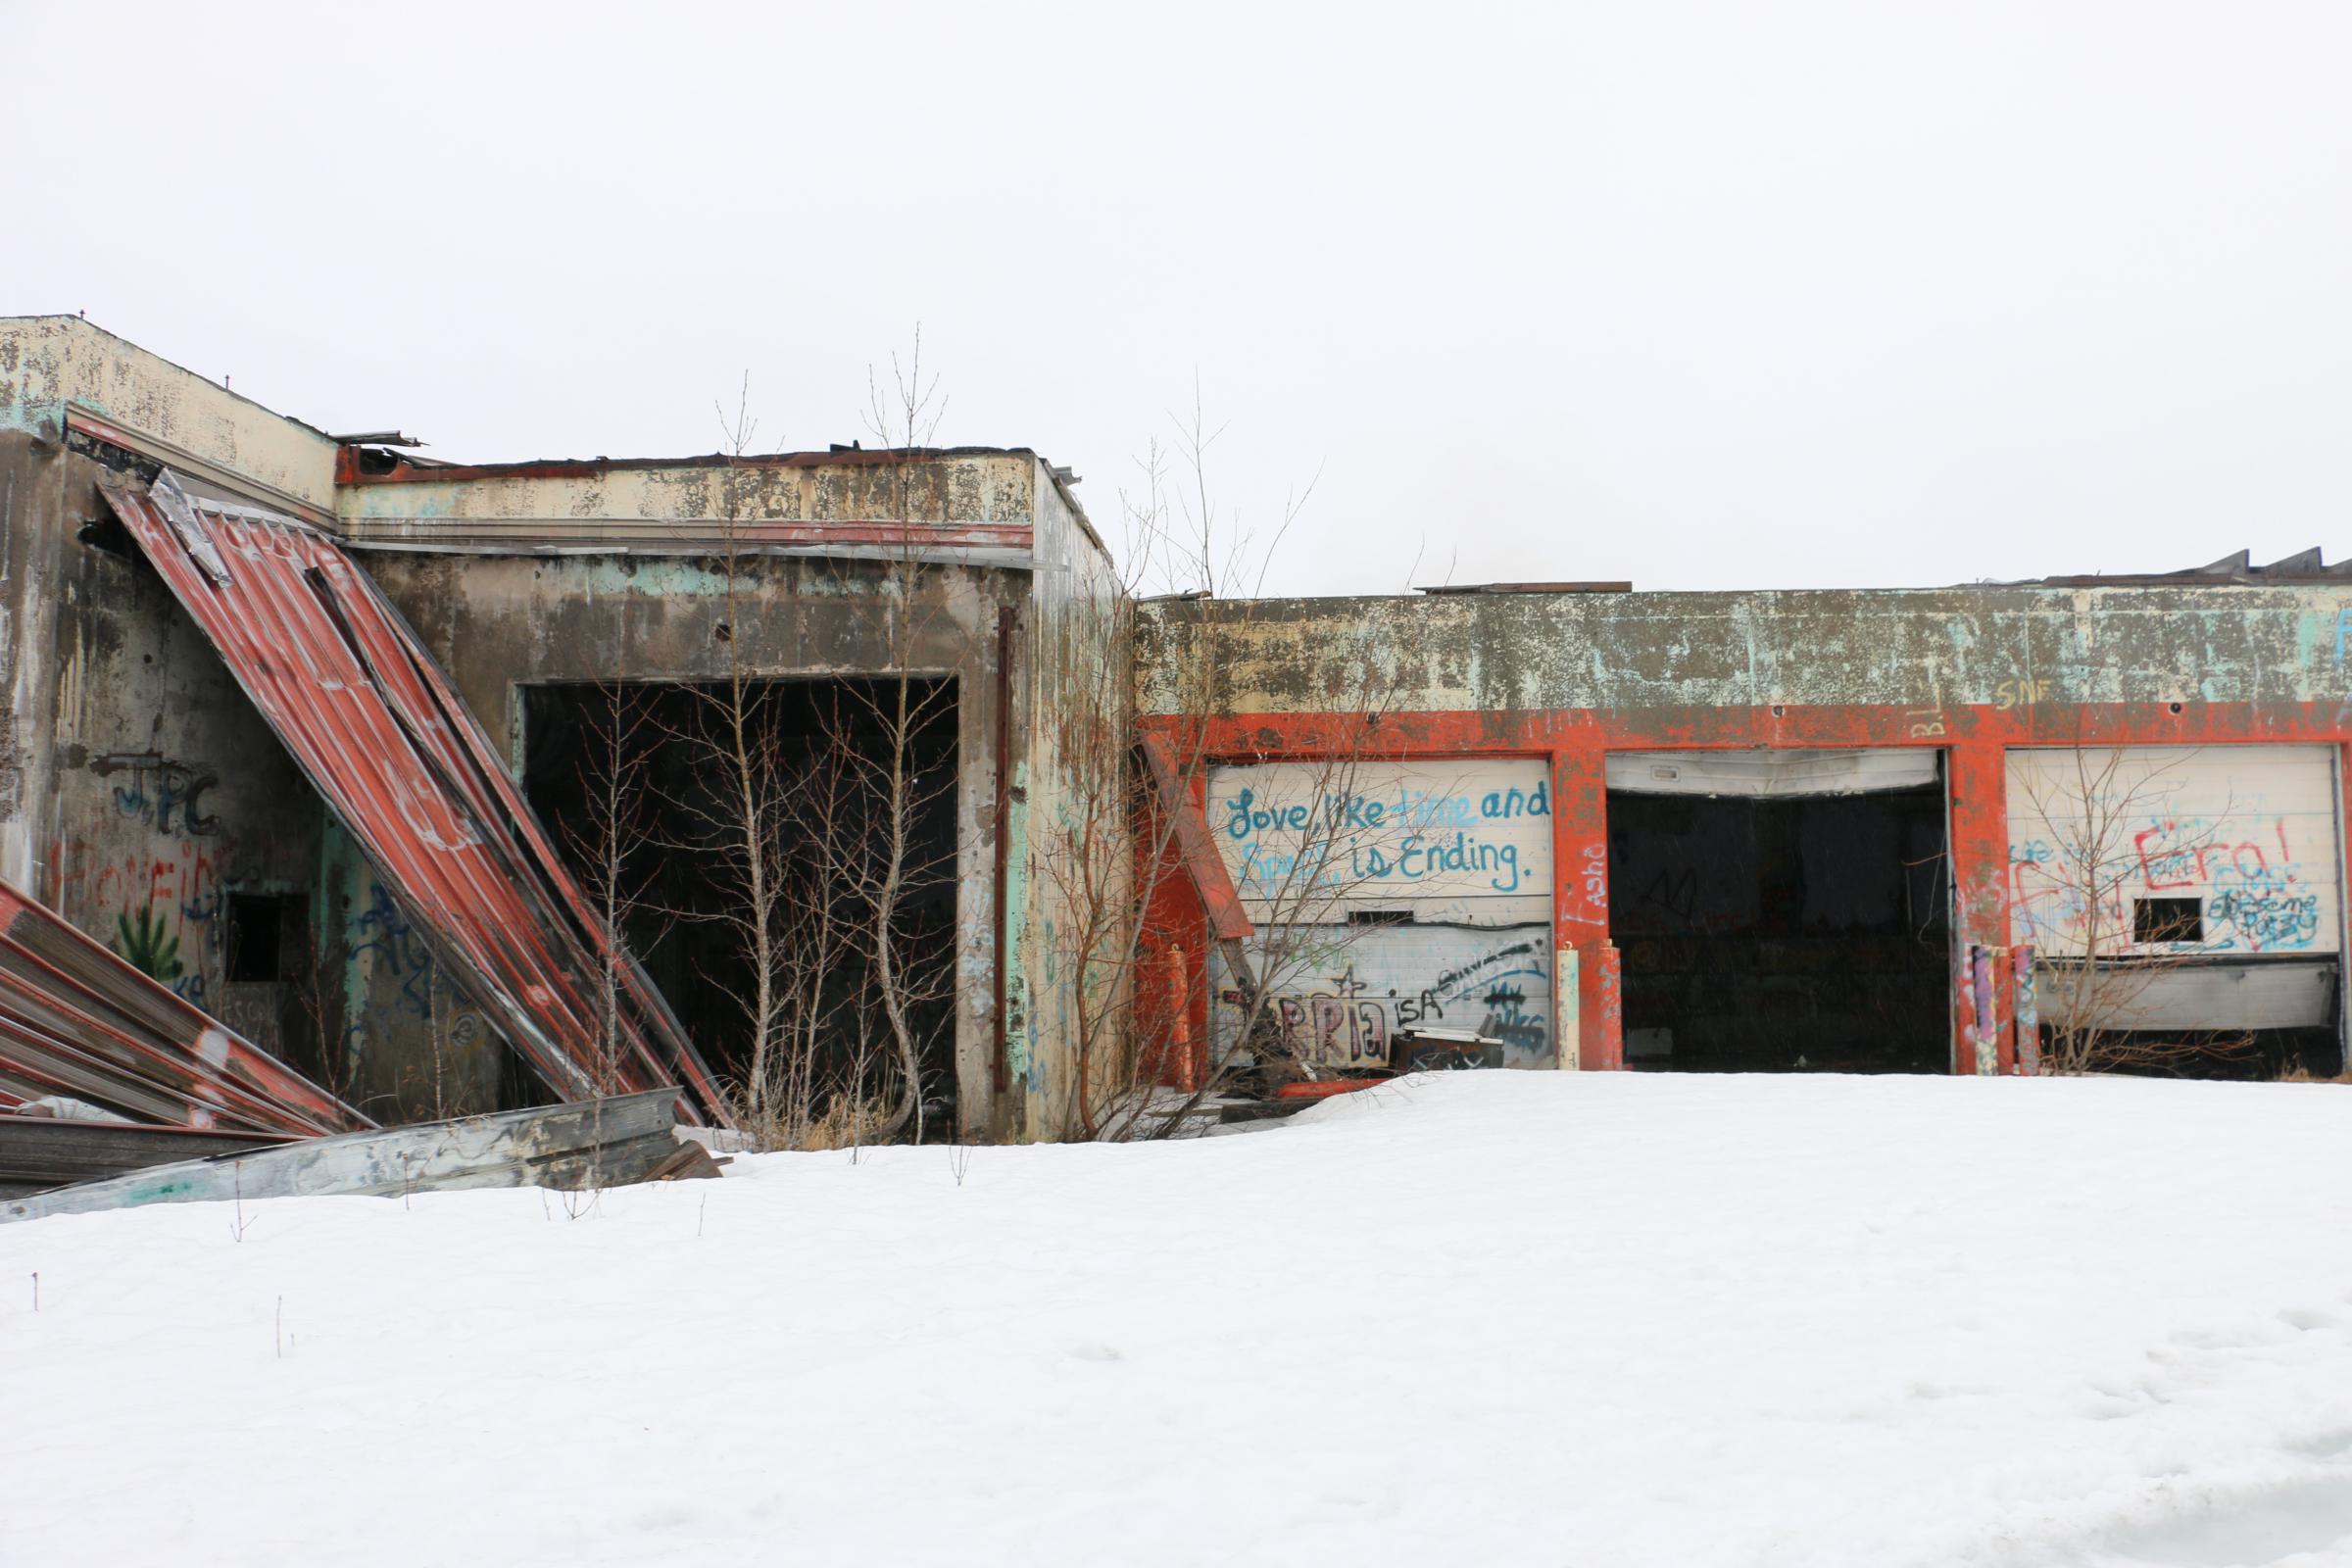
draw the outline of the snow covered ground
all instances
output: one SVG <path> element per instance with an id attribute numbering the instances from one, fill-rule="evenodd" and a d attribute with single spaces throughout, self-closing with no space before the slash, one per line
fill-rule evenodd
<path id="1" fill-rule="evenodd" d="M 225 1204 L 145 1209 L 0 1228 L 0 1563 L 1311 1563 L 2292 1565 L 2352 1562 L 2352 1091 L 2339 1087 L 1941 1079 L 1730 1078 L 1511 1074 L 1428 1079 L 1323 1106 L 1277 1130 L 1183 1145 L 977 1150 L 962 1176 L 941 1148 L 740 1160 L 727 1180 L 609 1192 L 581 1218 L 534 1191 L 247 1204 L 241 1242 Z"/>

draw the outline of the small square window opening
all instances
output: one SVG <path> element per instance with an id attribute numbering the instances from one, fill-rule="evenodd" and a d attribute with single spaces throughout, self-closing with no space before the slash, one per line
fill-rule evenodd
<path id="1" fill-rule="evenodd" d="M 2202 901 L 2198 898 L 2141 898 L 2133 900 L 2133 940 L 2135 944 L 2202 943 L 2203 939 L 2202 922 Z"/>
<path id="2" fill-rule="evenodd" d="M 307 917 L 307 901 L 298 895 L 232 892 L 226 895 L 224 911 L 227 924 L 225 979 L 236 983 L 276 983 L 296 979 L 292 968 L 303 949 L 300 930 Z"/>

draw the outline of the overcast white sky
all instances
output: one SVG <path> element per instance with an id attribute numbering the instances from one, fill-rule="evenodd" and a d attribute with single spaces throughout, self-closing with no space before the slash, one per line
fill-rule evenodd
<path id="1" fill-rule="evenodd" d="M 921 327 L 950 398 L 942 441 L 1033 446 L 1085 475 L 1080 494 L 1110 533 L 1133 457 L 1200 382 L 1223 435 L 1216 488 L 1261 524 L 1319 468 L 1321 485 L 1268 579 L 1281 592 L 1391 591 L 1415 581 L 1630 577 L 1644 589 L 1894 584 L 2191 565 L 2249 545 L 2262 560 L 2352 534 L 2352 6 L 2333 3 L 1658 3 L 1513 7 L 905 5 L 523 7 L 0 4 L 10 133 L 0 175 L 0 314 L 72 312 L 330 430 L 402 426 L 458 460 L 711 451 L 712 407 L 749 369 L 763 448 L 815 447 L 859 435 L 866 368 Z"/>

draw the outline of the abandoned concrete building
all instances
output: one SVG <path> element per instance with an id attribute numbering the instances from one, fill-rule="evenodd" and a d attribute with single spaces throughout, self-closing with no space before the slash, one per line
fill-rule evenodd
<path id="1" fill-rule="evenodd" d="M 855 1050 L 887 1056 L 894 1026 L 916 1052 L 926 1111 L 974 1136 L 1051 1124 L 1053 983 L 1023 965 L 1024 932 L 1054 917 L 1007 848 L 1086 761 L 1041 709 L 1033 685 L 1044 647 L 1070 661 L 1107 655 L 1084 611 L 1112 588 L 1106 558 L 1061 474 L 1029 451 L 970 450 L 453 466 L 286 419 L 74 318 L 0 320 L 0 520 L 11 712 L 0 805 L 0 877 L 380 1121 L 475 1111 L 559 1091 L 598 1031 L 687 1078 L 737 1079 L 753 984 L 741 937 L 752 874 L 776 927 L 811 907 L 856 923 L 835 890 L 893 882 L 886 954 L 837 934 L 798 983 L 857 993 L 877 961 L 894 967 L 896 1023 L 858 1013 Z M 856 837 L 857 799 L 810 800 L 808 759 L 844 756 L 891 791 L 886 856 L 793 857 L 822 809 L 839 837 Z M 604 925 L 617 926 L 636 958 L 600 1000 L 595 969 Z M 596 889 L 593 861 L 609 848 L 629 890 Z M 630 815 L 658 794 L 668 822 Z M 792 1026 L 781 999 L 766 1016 L 771 1034 Z"/>
<path id="2" fill-rule="evenodd" d="M 2343 783 L 2352 737 L 2352 576 L 2310 556 L 2150 576 L 1883 591 L 1633 593 L 1623 584 L 1502 585 L 1385 599 L 1130 600 L 1063 471 L 1027 449 L 889 450 L 463 466 L 431 462 L 396 432 L 333 435 L 281 416 L 73 317 L 0 319 L 0 647 L 12 705 L 0 760 L 0 880 L 370 1118 L 403 1121 L 677 1082 L 706 1115 L 729 1120 L 795 1032 L 801 1082 L 895 1083 L 928 1136 L 1058 1138 L 1099 1130 L 1101 1102 L 1138 1077 L 1200 1095 L 1236 1060 L 1309 1081 L 1416 1066 L 1919 1071 L 2339 1071 L 2345 1015 Z M 72 1048 L 24 997 L 0 1038 L 0 1096 L 58 1091 Z"/>
<path id="3" fill-rule="evenodd" d="M 1194 971 L 1214 971 L 1221 953 L 1277 942 L 1296 977 L 1269 1008 L 1301 1053 L 1335 1062 L 1386 1057 L 1398 1033 L 1434 1019 L 1499 1041 L 1507 1064 L 1707 1070 L 2030 1071 L 2052 1066 L 2210 1072 L 2339 1071 L 2344 1014 L 2343 783 L 2352 726 L 2352 576 L 2314 553 L 2262 567 L 2240 557 L 2176 575 L 1880 591 L 1631 594 L 1621 584 L 1509 586 L 1391 599 L 1148 603 L 1138 629 L 1145 727 L 1203 762 L 1198 794 L 1233 872 L 1236 945 L 1191 945 Z M 1196 972 L 1163 1000 L 1203 1043 L 1231 1030 L 1210 1009 L 1233 986 Z M 1154 926 L 1200 929 L 1212 903 L 1171 882 Z"/>

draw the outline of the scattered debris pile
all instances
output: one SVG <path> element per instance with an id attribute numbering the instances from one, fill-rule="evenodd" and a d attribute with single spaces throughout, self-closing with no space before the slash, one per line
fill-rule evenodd
<path id="1" fill-rule="evenodd" d="M 152 1202 L 313 1194 L 399 1193 L 442 1188 L 527 1185 L 585 1188 L 717 1173 L 718 1163 L 701 1142 L 682 1141 L 675 1122 L 683 1098 L 676 1084 L 548 1107 L 386 1129 L 203 1012 L 19 891 L 0 883 L 0 1221 Z"/>

